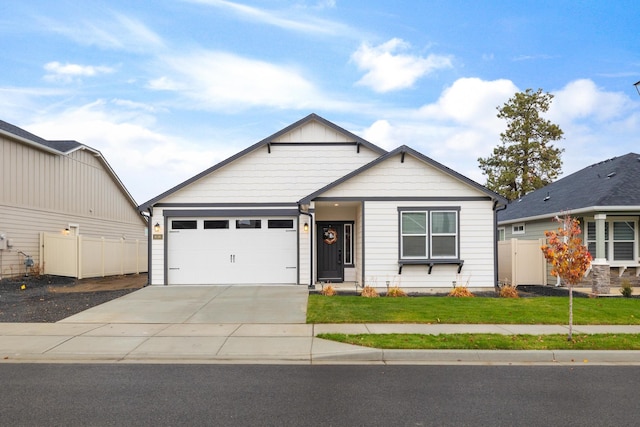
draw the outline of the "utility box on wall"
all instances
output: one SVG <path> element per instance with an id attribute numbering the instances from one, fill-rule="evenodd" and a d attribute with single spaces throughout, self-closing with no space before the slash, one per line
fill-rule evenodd
<path id="1" fill-rule="evenodd" d="M 7 250 L 7 246 L 8 240 L 5 233 L 0 233 L 0 250 Z"/>

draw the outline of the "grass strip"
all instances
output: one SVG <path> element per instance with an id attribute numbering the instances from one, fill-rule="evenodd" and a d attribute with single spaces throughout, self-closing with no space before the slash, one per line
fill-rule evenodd
<path id="1" fill-rule="evenodd" d="M 474 298 L 459 298 L 430 296 L 401 298 L 365 298 L 358 296 L 336 296 L 308 295 L 307 323 L 379 323 L 470 324 L 567 324 L 569 310 L 568 297 L 542 297 L 513 299 L 480 297 Z M 640 300 L 623 298 L 574 298 L 574 325 L 594 325 L 598 324 L 619 325 L 640 325 Z"/>
<path id="2" fill-rule="evenodd" d="M 572 341 L 567 341 L 567 334 L 539 335 L 468 334 L 445 334 L 435 335 L 413 334 L 345 334 L 327 333 L 318 335 L 319 338 L 345 343 L 381 349 L 406 349 L 419 350 L 423 349 L 502 350 L 640 350 L 640 334 L 574 334 Z"/>

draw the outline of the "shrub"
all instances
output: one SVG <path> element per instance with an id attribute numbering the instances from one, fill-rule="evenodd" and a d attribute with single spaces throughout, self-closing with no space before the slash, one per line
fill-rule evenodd
<path id="1" fill-rule="evenodd" d="M 499 296 L 503 298 L 519 298 L 519 295 L 515 286 L 509 285 L 503 285 L 500 289 Z"/>
<path id="2" fill-rule="evenodd" d="M 379 297 L 378 293 L 377 292 L 374 287 L 369 286 L 365 286 L 362 291 L 361 295 L 362 297 L 371 298 Z"/>
<path id="3" fill-rule="evenodd" d="M 396 286 L 389 288 L 386 295 L 388 297 L 405 297 L 407 296 L 406 292 L 401 289 L 397 286 Z"/>
<path id="4" fill-rule="evenodd" d="M 454 288 L 449 292 L 448 296 L 453 297 L 474 297 L 473 293 L 465 286 L 459 286 Z"/>
<path id="5" fill-rule="evenodd" d="M 629 298 L 632 296 L 633 290 L 629 280 L 624 279 L 621 283 L 621 286 L 620 291 L 624 298 Z"/>
<path id="6" fill-rule="evenodd" d="M 321 294 L 325 296 L 333 296 L 337 294 L 337 290 L 331 285 L 327 285 L 322 288 Z"/>

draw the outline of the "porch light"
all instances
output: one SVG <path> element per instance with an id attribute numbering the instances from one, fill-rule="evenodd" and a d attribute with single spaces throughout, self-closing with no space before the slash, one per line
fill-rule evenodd
<path id="1" fill-rule="evenodd" d="M 634 84 L 634 85 L 640 96 L 640 81 L 639 81 L 635 83 Z"/>
<path id="2" fill-rule="evenodd" d="M 303 228 L 304 231 L 307 232 L 309 231 L 309 225 L 308 223 L 304 223 Z"/>
<path id="3" fill-rule="evenodd" d="M 154 232 L 159 233 L 160 231 L 160 224 L 157 222 L 154 226 Z"/>
<path id="4" fill-rule="evenodd" d="M 69 235 L 70 231 L 69 227 L 67 227 L 63 230 L 63 234 L 65 235 Z"/>

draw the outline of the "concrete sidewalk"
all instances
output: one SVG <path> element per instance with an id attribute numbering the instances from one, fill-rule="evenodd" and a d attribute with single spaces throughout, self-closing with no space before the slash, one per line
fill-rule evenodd
<path id="1" fill-rule="evenodd" d="M 355 324 L 262 324 L 154 323 L 150 324 L 80 323 L 61 322 L 53 324 L 36 324 L 0 323 L 0 358 L 5 362 L 160 363 L 221 363 L 320 364 L 574 364 L 640 364 L 640 351 L 486 351 L 464 350 L 380 350 L 338 343 L 317 338 L 315 334 L 327 332 L 356 333 L 411 333 L 430 334 L 453 333 L 544 334 L 567 333 L 567 327 L 550 325 L 441 325 Z M 640 326 L 599 326 L 574 326 L 574 333 L 640 333 Z"/>

